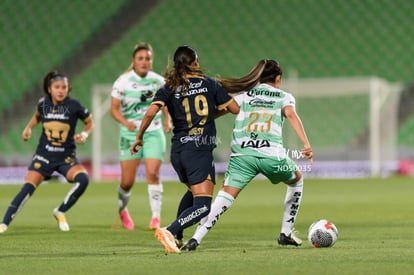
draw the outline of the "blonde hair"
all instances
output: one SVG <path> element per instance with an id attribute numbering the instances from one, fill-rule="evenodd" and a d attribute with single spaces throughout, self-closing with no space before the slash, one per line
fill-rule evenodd
<path id="1" fill-rule="evenodd" d="M 132 58 L 134 58 L 136 53 L 141 50 L 146 50 L 152 53 L 152 58 L 154 58 L 154 53 L 153 48 L 150 43 L 144 42 L 140 42 L 135 45 L 132 54 Z M 132 61 L 127 70 L 127 72 L 133 70 L 133 63 Z"/>

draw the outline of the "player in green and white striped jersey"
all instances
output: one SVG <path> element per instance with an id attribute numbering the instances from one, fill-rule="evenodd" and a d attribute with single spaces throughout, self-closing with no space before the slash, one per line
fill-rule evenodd
<path id="1" fill-rule="evenodd" d="M 120 140 L 119 145 L 121 169 L 121 181 L 118 190 L 119 214 L 124 228 L 130 230 L 134 229 L 134 223 L 129 214 L 127 207 L 139 164 L 143 158 L 146 168 L 146 176 L 148 183 L 148 193 L 152 216 L 149 226 L 152 230 L 160 227 L 160 217 L 163 187 L 159 177 L 159 172 L 166 148 L 166 140 L 164 131 L 170 131 L 169 116 L 167 109 L 163 108 L 162 112 L 164 117 L 164 121 L 160 111 L 154 120 L 151 124 L 144 138 L 145 144 L 138 154 L 131 155 L 129 148 L 134 141 L 144 115 L 151 103 L 156 91 L 165 83 L 164 78 L 160 75 L 152 71 L 153 54 L 153 50 L 150 44 L 146 43 L 141 43 L 136 45 L 132 54 L 132 63 L 126 72 L 117 78 L 113 86 L 111 94 L 111 115 L 120 125 Z"/>
<path id="2" fill-rule="evenodd" d="M 231 144 L 232 156 L 239 156 L 246 155 L 258 157 L 284 158 L 285 152 L 283 146 L 282 131 L 283 123 L 285 118 L 282 111 L 285 106 L 295 106 L 295 100 L 292 95 L 265 83 L 261 83 L 250 91 L 239 94 L 233 98 L 240 106 L 240 112 L 237 116 L 233 131 L 233 139 Z"/>
<path id="3" fill-rule="evenodd" d="M 240 87 L 246 86 L 250 83 L 252 88 L 235 96 L 236 101 L 240 107 L 240 111 L 236 118 L 233 130 L 233 137 L 231 145 L 232 152 L 222 188 L 217 195 L 207 218 L 201 221 L 199 226 L 191 239 L 183 246 L 182 250 L 195 250 L 203 238 L 216 223 L 221 215 L 231 206 L 238 195 L 257 174 L 262 174 L 268 178 L 273 185 L 282 182 L 287 183 L 287 191 L 284 204 L 284 211 L 281 232 L 278 239 L 279 245 L 290 245 L 299 246 L 303 242 L 295 236 L 293 228 L 301 201 L 303 189 L 303 178 L 301 170 L 289 156 L 283 146 L 282 131 L 283 121 L 287 119 L 303 144 L 303 149 L 298 150 L 299 154 L 312 162 L 312 150 L 301 121 L 295 110 L 295 100 L 292 95 L 280 89 L 282 70 L 278 62 L 271 60 L 261 60 L 248 75 L 240 79 L 222 79 L 221 83 L 229 92 L 234 91 L 235 82 Z"/>

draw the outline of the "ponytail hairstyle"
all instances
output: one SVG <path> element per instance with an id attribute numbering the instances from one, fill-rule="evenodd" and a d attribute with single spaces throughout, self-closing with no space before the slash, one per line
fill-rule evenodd
<path id="1" fill-rule="evenodd" d="M 198 60 L 198 56 L 196 51 L 192 47 L 185 45 L 178 47 L 174 53 L 173 62 L 173 68 L 169 65 L 167 69 L 165 74 L 166 86 L 174 91 L 176 91 L 181 85 L 181 92 L 185 93 L 189 88 L 190 83 L 188 77 L 192 75 L 199 77 L 204 77 L 203 72 L 197 68 L 191 66 L 194 61 Z"/>
<path id="2" fill-rule="evenodd" d="M 136 53 L 141 50 L 146 50 L 152 53 L 152 59 L 154 59 L 154 53 L 153 48 L 150 43 L 145 42 L 141 42 L 137 44 L 134 47 L 132 54 L 132 58 L 134 58 Z M 133 63 L 132 61 L 127 70 L 127 72 L 133 70 Z"/>
<path id="3" fill-rule="evenodd" d="M 43 90 L 49 97 L 50 95 L 49 90 L 48 90 L 52 83 L 59 80 L 63 80 L 67 82 L 68 84 L 68 92 L 70 92 L 72 88 L 66 75 L 63 74 L 58 72 L 59 71 L 51 71 L 47 72 L 43 79 Z"/>
<path id="4" fill-rule="evenodd" d="M 254 66 L 248 74 L 242 77 L 238 78 L 219 78 L 218 80 L 222 86 L 226 89 L 228 93 L 238 93 L 242 91 L 247 91 L 253 88 L 259 83 L 274 82 L 277 75 L 282 75 L 282 70 L 278 62 L 274 60 L 262 59 Z"/>
<path id="5" fill-rule="evenodd" d="M 263 71 L 260 77 L 259 82 L 261 83 L 274 82 L 276 77 L 279 75 L 282 76 L 283 72 L 281 67 L 279 63 L 277 61 L 269 59 L 265 59 L 265 66 Z"/>

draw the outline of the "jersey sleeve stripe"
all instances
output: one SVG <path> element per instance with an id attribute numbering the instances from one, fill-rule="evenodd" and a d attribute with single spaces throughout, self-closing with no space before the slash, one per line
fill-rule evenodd
<path id="1" fill-rule="evenodd" d="M 166 104 L 162 101 L 154 101 L 150 104 L 153 105 L 158 105 L 162 107 L 166 106 L 164 105 Z"/>
<path id="2" fill-rule="evenodd" d="M 233 100 L 233 98 L 230 99 L 230 100 L 223 104 L 219 105 L 218 105 L 217 109 L 220 110 L 222 110 L 226 108 Z"/>

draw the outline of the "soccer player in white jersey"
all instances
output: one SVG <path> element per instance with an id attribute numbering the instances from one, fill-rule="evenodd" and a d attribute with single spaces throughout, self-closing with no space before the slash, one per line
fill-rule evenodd
<path id="1" fill-rule="evenodd" d="M 138 154 L 132 155 L 129 150 L 130 146 L 134 141 L 142 119 L 152 100 L 155 93 L 165 82 L 162 76 L 152 71 L 153 55 L 153 50 L 151 45 L 147 43 L 140 43 L 135 46 L 132 55 L 132 61 L 130 66 L 127 71 L 118 78 L 113 85 L 111 96 L 111 115 L 120 125 L 119 155 L 121 168 L 121 179 L 118 191 L 119 213 L 122 224 L 125 229 L 130 230 L 134 230 L 134 223 L 128 211 L 127 207 L 131 194 L 131 190 L 134 184 L 138 168 L 142 159 L 144 160 L 148 190 L 149 202 L 152 213 L 152 217 L 148 227 L 152 229 L 160 228 L 160 220 L 162 201 L 163 186 L 161 182 L 159 173 L 166 149 L 166 141 L 165 132 L 171 131 L 168 110 L 164 107 L 162 112 L 164 120 L 160 112 L 151 124 L 144 138 L 145 144 Z"/>
<path id="2" fill-rule="evenodd" d="M 216 223 L 222 214 L 229 209 L 238 195 L 256 175 L 260 173 L 267 177 L 273 185 L 283 181 L 287 186 L 281 232 L 278 238 L 279 245 L 288 245 L 299 246 L 302 242 L 294 233 L 294 225 L 301 201 L 303 192 L 303 176 L 295 162 L 290 158 L 283 146 L 282 131 L 283 121 L 287 119 L 303 144 L 303 148 L 300 150 L 301 154 L 312 162 L 312 150 L 301 121 L 295 110 L 295 100 L 292 95 L 280 89 L 282 70 L 278 62 L 271 60 L 261 60 L 246 77 L 238 79 L 221 79 L 221 84 L 230 92 L 237 91 L 237 85 L 244 88 L 248 82 L 253 87 L 235 96 L 235 100 L 240 106 L 240 111 L 236 118 L 233 133 L 233 137 L 231 145 L 232 152 L 222 188 L 217 195 L 208 216 L 202 220 L 192 238 L 180 250 L 195 250 L 203 238 Z"/>

